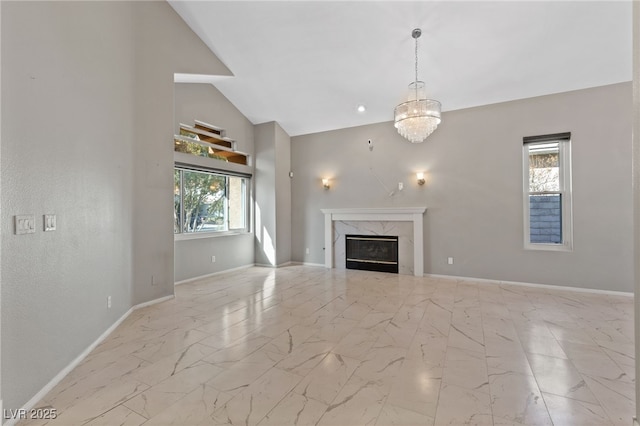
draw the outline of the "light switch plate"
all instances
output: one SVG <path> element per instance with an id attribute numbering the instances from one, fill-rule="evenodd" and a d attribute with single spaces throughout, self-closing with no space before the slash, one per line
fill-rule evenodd
<path id="1" fill-rule="evenodd" d="M 28 234 L 35 233 L 35 215 L 15 215 L 15 235 Z"/>
<path id="2" fill-rule="evenodd" d="M 55 214 L 45 214 L 43 217 L 43 221 L 44 231 L 46 232 L 51 231 L 55 231 L 56 229 L 56 222 L 57 222 Z"/>

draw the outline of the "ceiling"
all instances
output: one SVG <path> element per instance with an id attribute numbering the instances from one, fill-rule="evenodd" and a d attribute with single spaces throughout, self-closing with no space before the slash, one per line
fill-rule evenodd
<path id="1" fill-rule="evenodd" d="M 405 100 L 408 84 L 414 80 L 414 43 L 410 32 L 417 27 L 422 29 L 419 45 L 419 79 L 426 82 L 428 97 L 441 101 L 443 111 L 447 111 L 628 81 L 632 80 L 632 20 L 631 1 L 466 1 L 431 1 L 409 2 L 387 1 L 169 1 L 172 7 L 230 70 L 234 77 L 196 76 L 180 75 L 176 81 L 211 82 L 254 124 L 276 120 L 290 136 L 393 120 L 394 106 Z M 367 111 L 360 114 L 355 108 L 362 103 Z"/>

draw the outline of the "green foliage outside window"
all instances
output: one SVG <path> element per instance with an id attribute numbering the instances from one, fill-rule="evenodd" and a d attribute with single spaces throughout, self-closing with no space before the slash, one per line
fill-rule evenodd
<path id="1" fill-rule="evenodd" d="M 176 169 L 174 178 L 176 191 L 175 198 L 175 232 L 191 232 L 224 230 L 226 228 L 225 221 L 225 209 L 226 177 L 221 175 Z M 179 207 L 182 200 L 182 209 Z M 179 228 L 182 221 L 182 229 Z"/>
<path id="2" fill-rule="evenodd" d="M 214 232 L 218 231 L 241 230 L 246 228 L 246 178 L 206 172 L 180 169 L 176 168 L 174 174 L 174 233 Z"/>

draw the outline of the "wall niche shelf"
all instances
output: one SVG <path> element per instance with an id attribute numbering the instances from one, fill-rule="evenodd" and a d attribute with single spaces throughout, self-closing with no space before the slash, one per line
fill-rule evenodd
<path id="1" fill-rule="evenodd" d="M 219 127 L 195 119 L 193 126 L 180 123 L 180 135 L 174 135 L 174 152 L 219 160 L 231 163 L 245 165 L 249 165 L 249 155 L 236 150 L 236 141 L 226 136 L 226 131 Z"/>

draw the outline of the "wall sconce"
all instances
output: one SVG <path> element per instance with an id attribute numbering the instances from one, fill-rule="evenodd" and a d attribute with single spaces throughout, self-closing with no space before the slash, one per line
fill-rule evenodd
<path id="1" fill-rule="evenodd" d="M 419 185 L 423 185 L 425 184 L 425 180 L 424 173 L 422 172 L 417 172 L 416 174 L 417 182 Z"/>
<path id="2" fill-rule="evenodd" d="M 323 188 L 326 190 L 330 189 L 330 183 L 328 178 L 323 178 L 322 180 Z"/>

